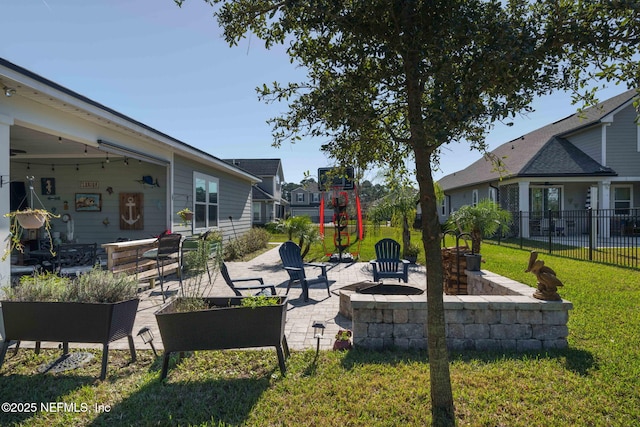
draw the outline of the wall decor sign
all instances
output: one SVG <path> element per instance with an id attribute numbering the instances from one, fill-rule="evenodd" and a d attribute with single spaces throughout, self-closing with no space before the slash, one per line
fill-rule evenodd
<path id="1" fill-rule="evenodd" d="M 55 179 L 56 178 L 41 178 L 41 194 L 44 195 L 56 195 Z"/>
<path id="2" fill-rule="evenodd" d="M 121 230 L 144 230 L 144 197 L 143 193 L 119 193 L 119 222 Z"/>
<path id="3" fill-rule="evenodd" d="M 97 212 L 101 212 L 101 193 L 75 193 L 75 210 L 79 212 L 82 211 Z"/>
<path id="4" fill-rule="evenodd" d="M 83 189 L 98 189 L 99 187 L 99 181 L 80 181 L 80 188 Z"/>

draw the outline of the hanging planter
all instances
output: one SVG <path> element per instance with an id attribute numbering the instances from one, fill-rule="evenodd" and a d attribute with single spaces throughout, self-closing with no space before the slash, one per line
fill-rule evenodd
<path id="1" fill-rule="evenodd" d="M 177 212 L 177 215 L 181 218 L 184 225 L 186 225 L 193 220 L 193 213 L 189 208 L 185 208 Z"/>
<path id="2" fill-rule="evenodd" d="M 59 216 L 43 209 L 26 209 L 26 210 L 10 212 L 3 216 L 10 218 L 10 237 L 7 243 L 4 254 L 1 259 L 5 260 L 14 249 L 20 252 L 24 252 L 24 246 L 22 242 L 22 235 L 23 229 L 37 229 L 44 227 L 50 242 L 50 246 L 53 251 L 53 242 L 51 236 L 51 227 L 50 220 L 53 218 L 59 218 Z"/>
<path id="3" fill-rule="evenodd" d="M 23 229 L 38 229 L 42 227 L 47 219 L 48 211 L 35 210 L 31 210 L 33 211 L 16 212 L 15 217 L 18 222 Z"/>

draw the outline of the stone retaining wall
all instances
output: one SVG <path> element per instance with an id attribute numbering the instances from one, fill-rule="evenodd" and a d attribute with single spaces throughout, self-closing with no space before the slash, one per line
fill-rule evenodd
<path id="1" fill-rule="evenodd" d="M 478 272 L 467 271 L 469 295 L 444 295 L 447 346 L 452 350 L 494 350 L 519 351 L 566 348 L 568 332 L 568 313 L 573 307 L 570 301 L 542 301 L 532 297 L 534 288 L 482 269 Z M 351 304 L 353 311 L 353 345 L 371 349 L 379 349 L 391 347 L 425 349 L 427 345 L 427 304 L 425 296 L 369 295 L 356 293 L 351 296 Z"/>

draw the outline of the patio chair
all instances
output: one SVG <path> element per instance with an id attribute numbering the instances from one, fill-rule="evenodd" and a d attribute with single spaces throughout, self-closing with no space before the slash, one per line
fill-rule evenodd
<path id="1" fill-rule="evenodd" d="M 241 291 L 247 290 L 251 291 L 256 290 L 260 291 L 254 294 L 256 296 L 264 295 L 265 296 L 276 296 L 275 285 L 265 285 L 263 279 L 260 277 L 251 277 L 235 279 L 231 279 L 226 264 L 222 262 L 220 269 L 222 276 L 224 279 L 226 284 L 232 289 L 236 296 L 242 296 Z M 259 285 L 245 286 L 236 286 L 236 283 L 245 282 L 250 282 L 254 281 L 259 283 Z"/>
<path id="2" fill-rule="evenodd" d="M 308 293 L 309 285 L 320 283 L 325 283 L 329 297 L 331 297 L 327 275 L 327 268 L 326 264 L 318 263 L 305 263 L 302 258 L 300 247 L 292 241 L 287 241 L 281 245 L 279 252 L 283 265 L 289 276 L 289 280 L 286 292 L 287 295 L 292 284 L 299 282 L 302 288 L 304 302 L 308 301 L 309 297 Z M 307 278 L 305 270 L 305 267 L 316 268 L 321 268 L 321 274 L 315 278 Z"/>
<path id="3" fill-rule="evenodd" d="M 142 257 L 148 259 L 155 260 L 157 271 L 159 277 L 163 301 L 166 301 L 166 298 L 164 288 L 164 270 L 165 266 L 170 265 L 173 267 L 177 262 L 177 269 L 180 286 L 182 290 L 182 284 L 181 263 L 182 265 L 181 245 L 182 235 L 177 233 L 173 234 L 162 234 L 157 238 L 158 247 L 147 251 L 143 253 Z"/>
<path id="4" fill-rule="evenodd" d="M 375 245 L 376 260 L 369 261 L 373 271 L 373 281 L 376 282 L 383 278 L 397 278 L 399 282 L 402 279 L 406 284 L 408 281 L 408 273 L 409 261 L 400 258 L 400 244 L 392 239 L 386 238 L 377 242 Z"/>
<path id="5" fill-rule="evenodd" d="M 54 261 L 54 270 L 58 275 L 68 277 L 78 276 L 92 270 L 97 264 L 97 243 L 91 243 L 89 244 L 64 244 L 57 247 L 56 252 L 56 257 Z"/>
<path id="6" fill-rule="evenodd" d="M 206 269 L 209 280 L 209 284 L 211 284 L 213 278 L 210 266 L 209 265 L 211 259 L 217 259 L 220 254 L 221 250 L 220 244 L 218 242 L 206 241 L 210 232 L 209 230 L 198 236 L 186 237 L 182 243 L 183 266 L 184 268 L 184 254 L 193 251 L 197 251 L 201 244 L 207 244 L 208 258 L 206 265 Z"/>

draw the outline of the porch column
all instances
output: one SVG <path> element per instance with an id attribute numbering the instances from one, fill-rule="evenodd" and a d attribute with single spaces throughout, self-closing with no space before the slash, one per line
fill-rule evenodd
<path id="1" fill-rule="evenodd" d="M 523 216 L 520 222 L 522 227 L 520 231 L 522 237 L 526 238 L 530 237 L 529 216 L 530 207 L 529 206 L 529 193 L 530 181 L 518 182 L 519 188 L 519 200 L 518 207 L 519 211 L 523 212 Z"/>
<path id="2" fill-rule="evenodd" d="M 9 218 L 4 217 L 4 213 L 8 213 L 10 206 L 10 155 L 0 156 L 0 206 L 6 207 L 0 213 L 0 251 L 4 254 L 5 245 L 9 237 Z M 13 125 L 13 118 L 0 113 L 0 152 L 9 153 L 10 145 L 10 126 Z M 10 284 L 10 255 L 4 261 L 0 260 L 0 288 Z M 2 308 L 0 305 L 0 342 L 4 341 L 5 332 L 2 317 Z M 4 296 L 0 289 L 0 299 Z"/>

